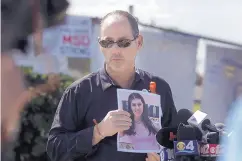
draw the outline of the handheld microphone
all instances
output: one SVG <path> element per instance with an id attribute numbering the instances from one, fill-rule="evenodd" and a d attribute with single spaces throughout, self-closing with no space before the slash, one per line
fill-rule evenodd
<path id="1" fill-rule="evenodd" d="M 188 125 L 187 119 L 188 120 L 193 114 L 193 113 L 187 109 L 181 109 L 177 112 L 177 116 L 174 121 L 175 121 L 177 128 L 181 122 L 182 123 L 186 125 Z"/>
<path id="2" fill-rule="evenodd" d="M 206 135 L 206 142 L 210 144 L 219 144 L 220 140 L 220 136 L 218 132 L 208 132 Z"/>
<path id="3" fill-rule="evenodd" d="M 212 158 L 216 159 L 216 157 L 220 156 L 222 153 L 222 146 L 218 144 L 201 144 L 200 149 L 200 156 L 203 158 L 209 158 L 213 159 Z"/>
<path id="4" fill-rule="evenodd" d="M 201 126 L 203 131 L 215 132 L 219 132 L 219 130 L 215 127 L 217 126 L 212 125 L 209 119 L 205 119 L 204 121 L 203 119 Z"/>
<path id="5" fill-rule="evenodd" d="M 208 132 L 206 131 L 215 132 L 219 132 L 219 130 L 217 130 L 215 126 L 213 126 L 208 118 L 208 115 L 205 113 L 198 110 L 186 121 L 192 126 L 195 127 L 197 127 L 204 135 Z"/>
<path id="6" fill-rule="evenodd" d="M 177 141 L 174 141 L 174 153 L 176 157 L 177 158 L 181 158 L 178 156 L 187 156 L 184 158 L 192 158 L 189 156 L 198 156 L 200 155 L 199 142 L 200 141 L 202 140 L 202 136 L 200 131 L 189 125 L 185 125 L 181 123 L 178 128 L 177 135 Z"/>
<path id="7" fill-rule="evenodd" d="M 156 136 L 157 142 L 162 146 L 168 148 L 173 149 L 174 145 L 173 141 L 175 138 L 177 133 L 177 129 L 180 123 L 182 123 L 188 125 L 187 120 L 189 118 L 192 116 L 192 112 L 186 109 L 182 109 L 177 112 L 177 116 L 174 121 L 175 127 L 166 127 L 159 130 Z"/>
<path id="8" fill-rule="evenodd" d="M 226 128 L 225 124 L 221 123 L 215 123 L 215 127 L 220 131 L 225 131 L 226 129 Z"/>
<path id="9" fill-rule="evenodd" d="M 173 141 L 174 137 L 173 136 L 177 134 L 177 128 L 161 128 L 163 129 L 159 130 L 156 136 L 156 139 L 159 144 L 164 147 L 171 149 L 173 149 L 174 143 L 173 145 Z"/>
<path id="10" fill-rule="evenodd" d="M 220 155 L 221 153 L 221 146 L 219 144 L 220 140 L 220 136 L 219 132 L 208 132 L 204 137 L 206 141 L 206 143 L 201 144 L 200 149 L 200 156 L 203 158 L 209 159 L 208 158 L 211 160 L 216 160 L 216 157 Z"/>
<path id="11" fill-rule="evenodd" d="M 177 134 L 177 139 L 178 140 L 174 141 L 174 153 L 176 160 L 189 161 L 195 161 L 200 160 L 200 144 L 199 144 L 202 139 L 203 134 L 202 133 L 197 127 L 192 126 L 188 124 L 188 121 L 184 122 L 185 123 L 180 123 L 178 127 Z M 192 112 L 191 112 L 188 110 L 183 110 L 187 112 L 186 113 L 187 118 L 183 118 L 187 120 L 192 117 Z"/>

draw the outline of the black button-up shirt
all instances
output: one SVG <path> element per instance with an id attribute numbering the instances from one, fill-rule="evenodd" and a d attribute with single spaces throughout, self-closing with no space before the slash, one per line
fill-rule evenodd
<path id="1" fill-rule="evenodd" d="M 47 146 L 47 153 L 52 161 L 68 161 L 72 160 L 83 161 L 145 161 L 146 154 L 138 153 L 117 152 L 117 134 L 111 137 L 107 137 L 94 146 L 92 146 L 93 129 L 94 127 L 93 119 L 95 119 L 99 122 L 104 118 L 109 111 L 118 109 L 117 98 L 117 88 L 121 88 L 113 83 L 112 79 L 108 75 L 104 68 L 95 73 L 92 73 L 85 77 L 75 82 L 66 89 L 59 103 L 49 135 Z M 161 106 L 163 114 L 161 121 L 162 127 L 170 126 L 176 115 L 176 111 L 172 97 L 172 94 L 169 85 L 164 80 L 140 69 L 136 69 L 135 79 L 131 87 L 132 90 L 141 90 L 145 89 L 149 90 L 149 85 L 151 81 L 156 82 L 156 91 L 161 97 Z"/>

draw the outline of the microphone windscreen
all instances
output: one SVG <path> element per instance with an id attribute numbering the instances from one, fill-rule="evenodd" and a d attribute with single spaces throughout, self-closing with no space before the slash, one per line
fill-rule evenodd
<path id="1" fill-rule="evenodd" d="M 200 140 L 198 141 L 202 140 L 202 134 L 198 128 L 193 127 L 190 125 L 186 125 L 181 123 L 178 128 L 177 133 L 177 141 L 186 140 Z"/>
<path id="2" fill-rule="evenodd" d="M 220 140 L 220 138 L 218 137 L 220 137 L 218 132 L 209 132 L 207 135 L 207 143 L 212 144 L 219 144 Z"/>
<path id="3" fill-rule="evenodd" d="M 220 131 L 224 131 L 226 128 L 225 124 L 221 123 L 215 123 L 215 127 Z"/>
<path id="4" fill-rule="evenodd" d="M 202 128 L 205 132 L 207 130 L 211 132 L 219 132 L 219 130 L 213 125 L 211 123 L 209 119 L 205 119 L 202 123 Z"/>
<path id="5" fill-rule="evenodd" d="M 177 133 L 177 128 L 172 128 L 168 127 L 170 128 L 162 128 L 161 131 L 160 129 L 156 135 L 156 139 L 157 141 L 160 145 L 170 149 L 174 149 L 172 148 L 174 147 L 173 140 L 170 140 L 170 132 L 172 132 L 175 136 Z"/>
<path id="6" fill-rule="evenodd" d="M 186 125 L 188 125 L 188 122 L 187 121 L 193 114 L 190 110 L 186 109 L 180 109 L 177 113 L 177 118 L 176 116 L 175 121 L 177 124 L 178 127 L 180 123 L 182 123 Z"/>

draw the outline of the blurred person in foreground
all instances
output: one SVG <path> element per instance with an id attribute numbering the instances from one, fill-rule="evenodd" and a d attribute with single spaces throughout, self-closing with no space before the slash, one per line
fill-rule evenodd
<path id="1" fill-rule="evenodd" d="M 42 1 L 35 0 L 31 1 L 21 0 L 2 0 L 1 3 L 1 148 L 1 160 L 9 160 L 6 157 L 7 152 L 11 150 L 11 144 L 16 137 L 21 112 L 26 103 L 31 100 L 31 98 L 38 95 L 39 93 L 48 91 L 53 89 L 53 86 L 56 86 L 55 81 L 53 82 L 56 78 L 50 78 L 50 80 L 47 84 L 43 84 L 28 90 L 25 86 L 21 71 L 16 65 L 12 57 L 13 54 L 20 50 L 24 52 L 28 44 L 27 41 L 27 37 L 32 34 L 36 39 L 36 46 L 41 46 L 42 42 L 37 40 L 43 29 L 49 27 L 62 23 L 64 19 L 66 10 L 68 6 L 68 2 L 65 0 L 40 0 Z"/>
<path id="2" fill-rule="evenodd" d="M 67 161 L 72 160 L 85 161 L 160 161 L 159 155 L 155 153 L 129 153 L 117 151 L 117 133 L 122 132 L 129 129 L 132 123 L 131 116 L 127 111 L 118 110 L 117 95 L 117 89 L 120 88 L 136 90 L 149 90 L 149 85 L 152 80 L 157 83 L 156 93 L 160 95 L 161 99 L 161 108 L 163 115 L 161 119 L 161 124 L 163 128 L 171 125 L 177 113 L 173 100 L 171 90 L 169 84 L 162 79 L 149 73 L 135 67 L 135 59 L 143 44 L 143 38 L 139 31 L 137 20 L 130 14 L 124 11 L 116 10 L 106 15 L 102 20 L 100 28 L 100 37 L 98 40 L 101 50 L 104 55 L 105 61 L 103 68 L 80 79 L 75 82 L 66 89 L 58 105 L 47 143 L 47 153 L 52 161 Z"/>
<path id="3" fill-rule="evenodd" d="M 242 142 L 241 135 L 242 137 L 242 95 L 241 95 L 232 106 L 232 107 L 227 118 L 226 125 L 227 128 L 229 133 L 225 136 L 223 136 L 221 144 L 223 144 L 222 154 L 223 155 L 218 158 L 218 161 L 240 161 L 242 158 L 242 152 L 241 148 Z"/>

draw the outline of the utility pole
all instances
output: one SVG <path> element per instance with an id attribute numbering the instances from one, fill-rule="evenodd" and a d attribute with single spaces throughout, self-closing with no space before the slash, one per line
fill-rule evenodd
<path id="1" fill-rule="evenodd" d="M 130 5 L 128 9 L 130 14 L 133 15 L 136 19 L 138 23 L 138 20 L 139 22 L 138 17 L 135 17 L 134 12 L 134 6 L 132 5 Z"/>
<path id="2" fill-rule="evenodd" d="M 133 11 L 134 13 L 134 9 L 133 5 L 130 5 L 129 8 L 129 13 L 133 15 L 134 14 Z"/>

